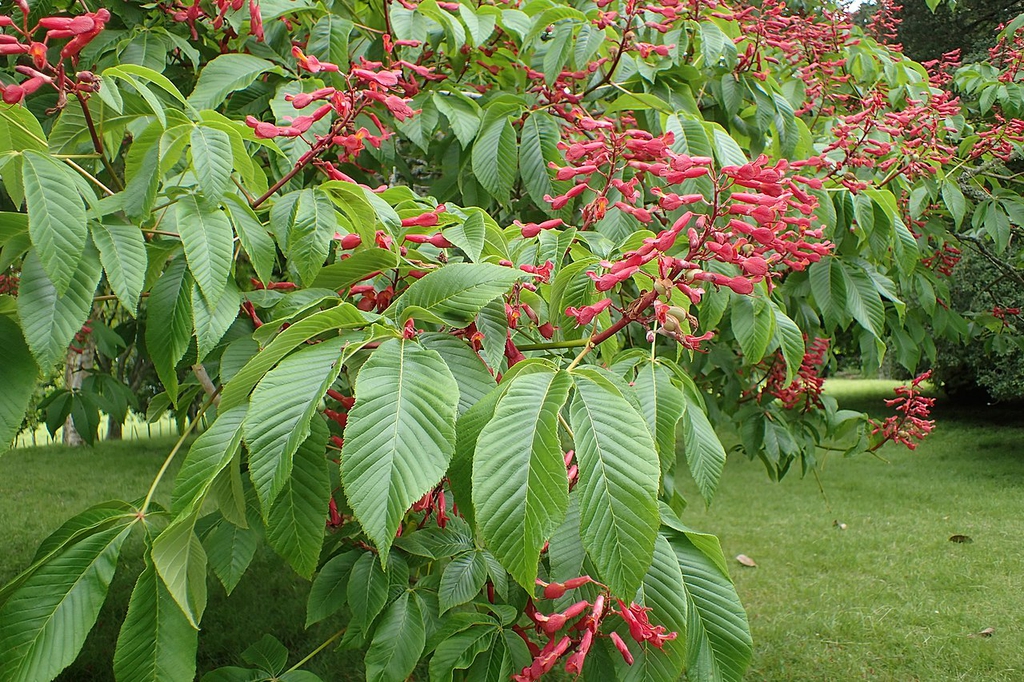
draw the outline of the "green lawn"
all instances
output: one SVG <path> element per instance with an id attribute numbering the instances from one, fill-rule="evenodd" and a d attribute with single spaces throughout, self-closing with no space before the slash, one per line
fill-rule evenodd
<path id="1" fill-rule="evenodd" d="M 913 453 L 893 448 L 882 452 L 891 465 L 868 456 L 828 460 L 822 476 L 827 502 L 812 479 L 787 478 L 780 484 L 770 484 L 759 463 L 734 457 L 727 466 L 718 497 L 707 513 L 695 503 L 686 514 L 688 524 L 720 534 L 727 555 L 746 554 L 758 562 L 758 569 L 734 565 L 734 576 L 750 617 L 756 649 L 749 680 L 1024 680 L 1024 437 L 1015 413 L 1001 411 L 993 424 L 945 414 L 932 438 Z M 39 541 L 72 514 L 102 499 L 142 497 L 171 444 L 167 441 L 144 441 L 71 451 L 56 447 L 20 450 L 0 456 L 0 528 L 4 528 L 4 552 L 0 559 L 0 583 L 28 564 Z M 292 576 L 269 552 L 262 552 L 229 600 L 213 578 L 200 641 L 200 670 L 240 662 L 237 646 L 271 632 L 292 649 L 292 663 L 327 637 L 340 622 L 328 622 L 306 633 L 302 627 L 308 584 Z M 111 680 L 109 660 L 131 588 L 131 575 L 141 569 L 136 552 L 128 551 L 105 608 L 81 658 L 62 678 L 75 681 Z M 308 667 L 329 680 L 359 679 L 357 655 L 327 650 Z M 857 408 L 877 407 L 889 384 L 845 381 L 830 387 Z M 970 535 L 971 544 L 949 543 L 952 534 Z M 991 626 L 996 631 L 988 638 L 969 636 Z M 835 520 L 848 525 L 845 531 L 833 526 Z M 168 498 L 169 485 L 157 497 Z"/>

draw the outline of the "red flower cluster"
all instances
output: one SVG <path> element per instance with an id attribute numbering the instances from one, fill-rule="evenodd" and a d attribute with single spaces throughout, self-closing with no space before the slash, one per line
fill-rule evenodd
<path id="1" fill-rule="evenodd" d="M 769 370 L 762 393 L 766 393 L 782 401 L 783 405 L 786 409 L 794 409 L 800 407 L 805 411 L 821 406 L 820 397 L 823 391 L 823 378 L 818 375 L 825 362 L 830 342 L 828 338 L 816 338 L 807 347 L 796 377 L 792 382 L 786 385 L 785 380 L 787 372 L 781 354 L 776 357 Z"/>
<path id="2" fill-rule="evenodd" d="M 50 85 L 58 91 L 58 109 L 64 106 L 68 92 L 88 93 L 99 89 L 98 79 L 89 71 L 79 72 L 72 77 L 66 71 L 63 61 L 51 64 L 48 54 L 52 41 L 68 41 L 61 49 L 59 55 L 61 60 L 70 59 L 72 65 L 77 65 L 80 52 L 100 33 L 111 16 L 109 11 L 101 8 L 95 12 L 74 16 L 53 16 L 41 18 L 33 28 L 28 25 L 30 10 L 25 0 L 16 0 L 15 5 L 22 11 L 22 21 L 20 27 L 10 16 L 0 15 L 0 28 L 10 28 L 19 35 L 0 33 L 0 55 L 26 56 L 31 59 L 31 66 L 19 64 L 14 70 L 28 78 L 24 81 L 0 87 L 3 101 L 8 104 L 18 103 L 44 85 Z"/>
<path id="3" fill-rule="evenodd" d="M 175 21 L 188 24 L 193 40 L 198 40 L 197 23 L 204 20 L 210 20 L 210 25 L 216 30 L 222 30 L 226 16 L 229 11 L 241 11 L 247 0 L 214 0 L 214 4 L 217 11 L 215 15 L 207 13 L 201 5 L 201 0 L 192 0 L 192 4 L 187 4 L 182 0 L 174 0 L 169 4 L 162 4 L 158 6 Z M 258 42 L 262 42 L 265 38 L 259 0 L 248 0 L 248 6 L 250 22 L 249 32 Z M 229 26 L 229 32 L 234 35 Z"/>
<path id="4" fill-rule="evenodd" d="M 676 632 L 669 633 L 664 626 L 650 624 L 648 615 L 652 608 L 617 601 L 618 609 L 606 609 L 606 593 L 597 595 L 592 605 L 588 600 L 578 601 L 563 611 L 545 615 L 538 611 L 532 599 L 528 600 L 525 613 L 534 624 L 534 632 L 548 639 L 543 648 L 534 642 L 527 631 L 517 625 L 512 628 L 525 642 L 533 657 L 533 662 L 512 678 L 515 682 L 534 682 L 551 670 L 568 653 L 565 664 L 566 672 L 577 675 L 582 673 L 586 658 L 596 638 L 607 636 L 630 666 L 635 660 L 624 640 L 614 631 L 606 635 L 600 632 L 601 626 L 608 615 L 617 615 L 623 619 L 632 638 L 639 644 L 648 643 L 659 649 L 678 636 Z M 543 589 L 544 599 L 558 599 L 569 591 L 591 583 L 605 588 L 587 575 L 560 583 L 536 581 Z M 558 632 L 566 633 L 559 638 Z"/>
<path id="5" fill-rule="evenodd" d="M 920 392 L 920 384 L 931 377 L 931 369 L 912 380 L 910 386 L 900 386 L 895 388 L 896 398 L 884 401 L 887 406 L 894 407 L 897 414 L 887 418 L 881 423 L 871 422 L 873 426 L 872 435 L 881 434 L 882 438 L 872 449 L 876 450 L 884 443 L 890 441 L 903 445 L 912 450 L 916 449 L 919 441 L 926 437 L 934 428 L 935 422 L 927 419 L 936 399 L 924 397 Z"/>
<path id="6" fill-rule="evenodd" d="M 16 275 L 10 275 L 0 274 L 0 295 L 4 295 L 17 296 L 19 280 Z"/>
<path id="7" fill-rule="evenodd" d="M 952 276 L 953 270 L 962 258 L 962 250 L 945 241 L 940 249 L 936 251 L 933 255 L 922 259 L 922 265 L 926 268 L 933 269 L 938 273 L 948 277 Z"/>
<path id="8" fill-rule="evenodd" d="M 444 490 L 444 479 L 440 484 L 426 494 L 411 507 L 410 511 L 417 512 L 425 512 L 424 516 L 419 525 L 421 529 L 424 525 L 433 513 L 436 519 L 437 524 L 441 529 L 445 528 L 450 518 L 447 512 L 446 500 Z"/>

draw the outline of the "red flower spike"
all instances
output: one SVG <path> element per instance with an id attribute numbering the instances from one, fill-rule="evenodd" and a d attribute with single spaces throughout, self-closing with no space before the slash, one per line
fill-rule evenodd
<path id="1" fill-rule="evenodd" d="M 612 632 L 609 636 L 614 645 L 619 652 L 621 654 L 627 665 L 632 665 L 634 662 L 634 658 L 627 645 L 616 632 Z"/>

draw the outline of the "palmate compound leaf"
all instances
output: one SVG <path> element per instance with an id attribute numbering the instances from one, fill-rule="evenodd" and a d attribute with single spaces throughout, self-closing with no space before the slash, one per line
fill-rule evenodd
<path id="1" fill-rule="evenodd" d="M 516 375 L 478 438 L 473 463 L 473 498 L 475 514 L 488 548 L 516 580 L 528 590 L 532 589 L 536 577 L 540 551 L 564 517 L 568 504 L 568 481 L 558 434 L 558 413 L 567 398 L 572 379 L 565 372 L 540 372 Z"/>
<path id="2" fill-rule="evenodd" d="M 249 451 L 250 473 L 265 519 L 273 503 L 290 478 L 295 452 L 310 433 L 310 422 L 325 393 L 340 371 L 342 343 L 336 338 L 298 350 L 285 358 L 259 382 L 251 397 L 250 406 L 243 425 L 244 438 Z"/>
<path id="3" fill-rule="evenodd" d="M 366 534 L 377 547 L 384 565 L 400 521 L 412 504 L 438 483 L 448 467 L 455 445 L 455 425 L 459 395 L 458 385 L 441 356 L 407 339 L 392 339 L 381 344 L 360 369 L 355 385 L 356 402 L 349 414 L 342 454 L 341 476 L 349 503 Z"/>
<path id="4" fill-rule="evenodd" d="M 131 524 L 122 524 L 85 537 L 42 565 L 13 593 L 0 610 L 0 678 L 8 682 L 45 682 L 51 680 L 75 659 L 97 617 L 114 574 L 120 549 L 131 530 Z"/>
<path id="5" fill-rule="evenodd" d="M 579 467 L 580 515 L 584 546 L 597 567 L 601 577 L 616 595 L 627 599 L 634 595 L 650 565 L 659 526 L 657 499 L 660 476 L 659 460 L 654 444 L 643 418 L 613 386 L 581 374 L 574 375 L 576 392 L 570 408 L 570 421 L 575 437 L 576 457 Z"/>
<path id="6" fill-rule="evenodd" d="M 194 679 L 196 670 L 195 656 L 198 642 L 198 631 L 193 628 L 160 579 L 152 562 L 147 555 L 146 565 L 132 592 L 124 622 L 119 635 L 113 661 L 114 676 L 117 682 L 173 682 Z"/>

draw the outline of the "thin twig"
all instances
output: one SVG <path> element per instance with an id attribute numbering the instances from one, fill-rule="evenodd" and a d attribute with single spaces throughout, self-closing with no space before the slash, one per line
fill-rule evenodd
<path id="1" fill-rule="evenodd" d="M 75 92 L 76 96 L 81 106 L 94 148 L 104 166 L 111 178 L 112 183 L 121 191 L 124 187 L 114 169 L 111 162 L 107 157 L 105 153 L 102 141 L 98 134 L 85 97 L 81 92 Z"/>

